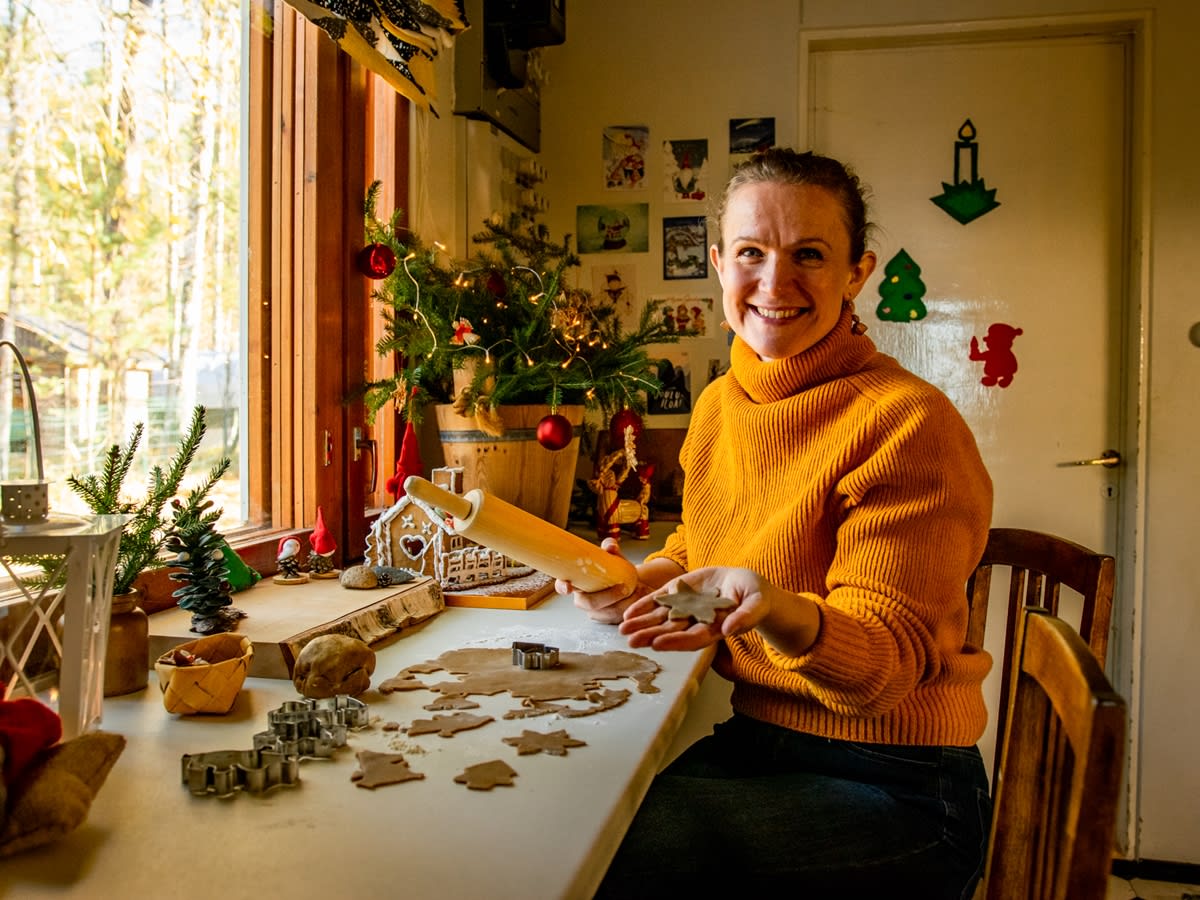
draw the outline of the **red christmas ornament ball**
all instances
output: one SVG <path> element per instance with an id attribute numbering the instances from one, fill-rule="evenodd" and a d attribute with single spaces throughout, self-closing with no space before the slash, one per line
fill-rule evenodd
<path id="1" fill-rule="evenodd" d="M 503 276 L 498 270 L 491 270 L 486 278 L 485 286 L 489 293 L 493 295 L 497 300 L 503 300 L 507 293 L 507 285 Z"/>
<path id="2" fill-rule="evenodd" d="M 610 420 L 610 433 L 609 437 L 611 448 L 619 448 L 624 447 L 626 429 L 632 426 L 635 441 L 641 436 L 644 426 L 643 420 L 635 411 L 626 407 L 615 413 Z"/>
<path id="3" fill-rule="evenodd" d="M 379 280 L 387 277 L 394 271 L 396 264 L 396 258 L 394 252 L 386 244 L 378 243 L 372 243 L 364 247 L 357 256 L 357 266 L 361 274 L 369 278 Z"/>
<path id="4" fill-rule="evenodd" d="M 573 439 L 573 426 L 567 418 L 559 414 L 552 414 L 544 417 L 538 424 L 536 434 L 539 444 L 548 450 L 555 451 L 563 449 L 569 445 Z"/>

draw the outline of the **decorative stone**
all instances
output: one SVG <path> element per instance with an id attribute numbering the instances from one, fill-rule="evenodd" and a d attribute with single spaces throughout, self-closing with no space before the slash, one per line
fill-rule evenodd
<path id="1" fill-rule="evenodd" d="M 407 583 L 414 580 L 419 574 L 408 569 L 391 566 L 379 565 L 371 567 L 379 586 L 389 586 Z"/>
<path id="2" fill-rule="evenodd" d="M 365 692 L 370 686 L 370 680 L 376 665 L 375 652 L 362 640 L 339 634 L 330 634 L 314 638 L 306 644 L 296 659 L 293 675 L 293 683 L 299 693 L 308 698 L 322 699 L 344 694 L 353 697 Z"/>
<path id="3" fill-rule="evenodd" d="M 343 587 L 353 589 L 366 589 L 379 587 L 379 578 L 370 566 L 357 565 L 346 568 L 340 575 L 339 580 Z"/>

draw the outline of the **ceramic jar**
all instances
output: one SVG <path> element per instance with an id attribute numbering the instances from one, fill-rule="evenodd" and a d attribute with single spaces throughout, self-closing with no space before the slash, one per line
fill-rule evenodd
<path id="1" fill-rule="evenodd" d="M 147 687 L 150 664 L 148 616 L 138 605 L 139 592 L 135 590 L 130 592 L 113 596 L 108 644 L 105 659 L 104 696 L 116 696 L 134 692 Z"/>

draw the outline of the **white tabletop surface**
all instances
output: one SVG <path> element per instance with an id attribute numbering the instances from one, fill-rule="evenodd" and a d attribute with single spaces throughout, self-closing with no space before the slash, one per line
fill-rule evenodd
<path id="1" fill-rule="evenodd" d="M 503 712 L 518 705 L 511 696 L 473 697 L 496 721 L 446 739 L 434 733 L 412 738 L 382 731 L 383 721 L 409 722 L 435 714 L 421 708 L 439 695 L 423 690 L 382 695 L 375 686 L 403 668 L 460 647 L 510 647 L 513 641 L 543 642 L 565 651 L 595 653 L 628 648 L 614 627 L 592 623 L 561 595 L 530 611 L 449 609 L 381 648 L 371 690 L 364 694 L 374 725 L 351 735 L 331 759 L 303 759 L 298 785 L 222 798 L 193 796 L 180 782 L 181 754 L 252 748 L 254 734 L 267 728 L 267 713 L 297 695 L 289 681 L 250 678 L 227 716 L 181 718 L 165 712 L 153 672 L 148 690 L 105 701 L 102 728 L 125 735 L 129 744 L 98 794 L 85 825 L 56 843 L 0 862 L 0 897 L 176 898 L 377 898 L 590 898 L 667 749 L 708 666 L 709 654 L 672 654 L 638 651 L 660 663 L 656 693 L 640 693 L 628 678 L 603 684 L 632 691 L 625 705 L 596 715 L 566 719 L 554 715 L 504 721 Z M 359 748 L 394 753 L 394 741 L 424 779 L 366 791 L 350 781 Z M 587 746 L 570 749 L 566 756 L 519 755 L 500 740 L 526 729 L 544 732 L 563 729 Z M 478 792 L 452 781 L 468 765 L 502 758 L 518 772 L 515 785 Z"/>

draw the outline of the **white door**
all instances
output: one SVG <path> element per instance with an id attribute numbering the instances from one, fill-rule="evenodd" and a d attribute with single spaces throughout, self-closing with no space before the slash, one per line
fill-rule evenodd
<path id="1" fill-rule="evenodd" d="M 812 47 L 809 70 L 809 147 L 849 162 L 870 187 L 879 267 L 856 303 L 876 345 L 948 393 L 973 429 L 996 488 L 993 524 L 1049 531 L 1118 556 L 1121 485 L 1135 448 L 1125 440 L 1122 346 L 1126 273 L 1129 55 L 1122 38 L 1099 36 L 888 46 Z M 903 249 L 917 266 L 919 283 L 907 284 L 925 308 L 925 317 L 896 322 L 876 317 L 887 264 Z M 962 182 L 981 180 L 998 205 L 963 225 L 933 201 L 954 178 L 956 161 Z M 1119 467 L 1059 465 L 1065 462 L 1098 458 L 1109 449 L 1127 457 Z M 992 603 L 988 647 L 995 655 L 1003 626 L 1001 603 Z M 1004 387 L 1004 329 L 1007 325 L 1016 370 Z M 993 677 L 985 687 L 993 710 L 999 681 Z M 987 758 L 995 738 L 990 727 L 981 746 Z M 970 359 L 973 337 L 987 360 Z"/>

